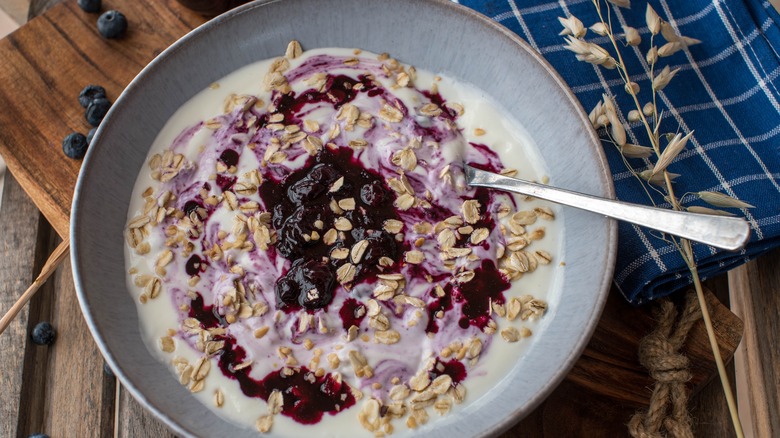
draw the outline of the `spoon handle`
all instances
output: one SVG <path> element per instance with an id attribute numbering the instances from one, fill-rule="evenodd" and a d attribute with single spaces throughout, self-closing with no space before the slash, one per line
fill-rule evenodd
<path id="1" fill-rule="evenodd" d="M 632 223 L 716 247 L 728 250 L 738 250 L 747 243 L 750 233 L 749 224 L 743 218 L 730 217 L 675 211 L 612 200 L 530 182 L 485 171 L 465 165 L 466 180 L 469 185 L 493 188 L 513 192 L 538 198 L 600 214 L 616 219 Z"/>

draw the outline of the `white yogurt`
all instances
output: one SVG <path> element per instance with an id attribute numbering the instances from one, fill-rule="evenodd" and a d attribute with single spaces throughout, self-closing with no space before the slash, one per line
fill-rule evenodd
<path id="1" fill-rule="evenodd" d="M 169 120 L 152 145 L 147 162 L 169 150 L 182 156 L 174 177 L 164 182 L 145 166 L 136 183 L 128 215 L 129 225 L 142 216 L 155 216 L 164 191 L 173 191 L 177 197 L 165 203 L 163 224 L 145 224 L 136 241 L 125 246 L 129 289 L 136 300 L 145 340 L 151 352 L 163 362 L 179 361 L 178 377 L 185 363 L 193 366 L 205 354 L 197 348 L 197 335 L 186 332 L 187 310 L 194 293 L 200 294 L 206 305 L 214 305 L 222 317 L 232 313 L 236 320 L 225 328 L 225 334 L 246 351 L 248 376 L 257 381 L 286 365 L 278 347 L 289 347 L 295 362 L 288 367 L 307 366 L 320 348 L 319 366 L 327 373 L 338 373 L 362 400 L 335 415 L 325 413 L 316 425 L 303 425 L 283 414 L 273 416 L 272 434 L 295 437 L 316 430 L 318 436 L 370 436 L 357 418 L 371 398 L 388 402 L 393 376 L 406 383 L 455 340 L 481 339 L 483 347 L 477 361 L 462 359 L 466 371 L 464 404 L 453 404 L 450 416 L 491 389 L 522 356 L 533 336 L 509 344 L 499 333 L 506 328 L 534 331 L 539 323 L 534 318 L 509 320 L 492 313 L 497 330 L 493 336 L 485 334 L 476 323 L 461 329 L 459 306 L 445 312 L 436 333 L 425 334 L 428 312 L 403 303 L 379 305 L 401 339 L 390 345 L 376 342 L 367 316 L 357 328 L 362 337 L 349 341 L 338 313 L 346 299 L 357 295 L 365 306 L 377 281 L 373 274 L 351 285 L 351 292 L 338 284 L 328 307 L 311 312 L 277 310 L 274 283 L 290 269 L 290 262 L 274 251 L 262 250 L 249 232 L 252 249 L 227 249 L 202 272 L 199 284 L 191 281 L 184 269 L 191 254 L 204 254 L 214 242 L 233 244 L 236 216 L 251 217 L 272 209 L 256 192 L 237 195 L 238 202 L 258 202 L 258 212 L 232 210 L 213 176 L 218 173 L 239 178 L 236 182 L 250 182 L 244 174 L 259 169 L 265 184 L 304 166 L 310 156 L 301 141 L 281 150 L 287 156 L 278 162 L 268 150 L 272 133 L 267 127 L 239 135 L 221 130 L 220 123 L 246 119 L 246 114 L 267 114 L 272 98 L 263 81 L 273 60 L 255 63 L 228 75 L 184 104 Z M 516 169 L 522 179 L 543 180 L 544 168 L 527 133 L 487 95 L 473 86 L 418 69 L 411 88 L 396 86 L 399 69 L 386 76 L 381 64 L 396 66 L 390 61 L 378 61 L 375 54 L 333 48 L 307 51 L 282 71 L 296 96 L 319 85 L 311 77 L 324 68 L 329 74 L 354 77 L 368 71 L 386 92 L 385 99 L 397 98 L 420 125 L 448 131 L 436 148 L 427 145 L 425 135 L 416 150 L 417 166 L 406 172 L 417 197 L 459 214 L 465 190 L 458 170 L 453 170 L 454 188 L 438 176 L 446 164 L 458 168 L 460 162 L 491 163 L 469 143 L 487 145 L 505 169 Z M 415 136 L 404 120 L 399 128 L 377 116 L 386 101 L 362 91 L 349 103 L 374 117 L 371 126 L 348 129 L 338 109 L 308 105 L 298 112 L 302 133 L 307 129 L 302 120 L 318 121 L 319 129 L 307 135 L 347 148 L 350 141 L 368 140 L 367 147 L 357 143 L 353 153 L 362 166 L 378 171 L 384 178 L 398 177 L 399 167 L 392 159 Z M 219 351 L 214 353 L 210 371 L 192 394 L 223 417 L 250 428 L 268 412 L 268 403 L 259 397 L 246 397 L 235 379 L 225 376 L 218 366 Z M 525 227 L 529 235 L 544 229 L 544 239 L 530 241 L 525 251 L 533 260 L 536 250 L 552 254 L 553 261 L 524 274 L 504 292 L 505 301 L 529 295 L 543 303 L 560 268 L 558 221 L 539 219 Z M 171 215 L 181 214 L 186 199 L 202 199 L 213 196 L 217 206 L 200 205 L 210 212 L 198 237 L 185 237 L 171 248 L 172 260 L 159 269 L 157 265 L 175 228 L 164 229 L 180 222 Z M 442 117 L 422 115 L 427 99 L 418 90 L 430 90 L 433 85 L 446 102 L 460 104 L 465 111 L 451 122 Z M 424 258 L 419 266 L 428 272 L 445 275 L 436 234 L 428 233 L 420 249 Z M 481 259 L 496 261 L 498 245 L 508 240 L 496 227 L 482 246 L 460 242 Z M 407 275 L 403 293 L 430 304 L 432 283 Z M 402 237 L 410 252 L 420 236 L 411 230 L 421 206 L 397 212 L 405 224 Z M 221 166 L 218 149 L 226 144 L 242 152 L 234 173 Z M 359 351 L 373 369 L 360 379 L 350 363 L 349 351 Z M 560 215 L 557 209 L 537 201 L 515 198 L 513 212 L 545 207 Z M 413 268 L 401 253 L 388 272 L 409 273 Z M 243 316 L 235 299 L 237 280 L 248 290 Z M 150 298 L 149 278 L 160 279 L 160 295 Z M 471 271 L 481 262 L 458 258 L 455 265 Z M 405 429 L 408 416 L 391 421 L 397 434 Z M 332 353 L 339 357 L 340 366 L 333 370 L 326 357 Z M 198 197 L 201 186 L 187 187 L 195 182 L 208 182 L 211 188 Z M 161 350 L 161 338 L 165 338 L 176 350 L 168 353 Z M 236 95 L 236 106 L 223 114 L 224 103 Z M 264 102 L 246 105 L 241 96 L 255 96 Z M 440 415 L 428 406 L 431 425 Z M 265 327 L 271 329 L 258 340 L 254 332 Z M 510 205 L 509 196 L 497 195 L 493 208 L 503 199 Z M 360 58 L 357 66 L 343 64 L 352 58 Z M 222 397 L 221 407 L 214 406 L 217 391 Z M 509 230 L 509 218 L 496 219 Z M 331 224 L 325 224 L 319 233 L 322 239 Z M 335 125 L 340 127 L 339 135 L 330 140 Z M 314 344 L 310 350 L 302 342 L 306 338 Z M 422 187 L 431 191 L 426 199 Z M 145 197 L 157 201 L 148 205 Z"/>

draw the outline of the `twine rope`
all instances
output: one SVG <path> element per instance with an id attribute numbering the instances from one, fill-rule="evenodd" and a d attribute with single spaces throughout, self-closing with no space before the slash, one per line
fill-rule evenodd
<path id="1" fill-rule="evenodd" d="M 668 300 L 661 300 L 653 312 L 658 324 L 657 328 L 640 342 L 639 353 L 639 361 L 649 372 L 655 383 L 649 406 L 646 412 L 638 412 L 630 420 L 628 426 L 630 434 L 635 438 L 663 438 L 668 435 L 677 438 L 693 438 L 690 416 L 687 409 L 688 397 L 687 383 L 691 378 L 688 358 L 679 352 L 684 343 L 691 328 L 702 316 L 695 293 L 688 292 L 680 317 L 674 304 Z"/>

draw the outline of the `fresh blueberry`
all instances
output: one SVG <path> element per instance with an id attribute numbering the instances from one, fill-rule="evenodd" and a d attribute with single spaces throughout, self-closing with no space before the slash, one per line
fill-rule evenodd
<path id="1" fill-rule="evenodd" d="M 94 136 L 96 132 L 97 128 L 91 128 L 86 137 L 87 144 L 90 145 Z"/>
<path id="2" fill-rule="evenodd" d="M 50 323 L 46 322 L 39 322 L 33 329 L 31 335 L 32 340 L 35 344 L 42 345 L 51 345 L 54 341 L 56 337 L 56 332 Z"/>
<path id="3" fill-rule="evenodd" d="M 80 93 L 79 98 L 79 102 L 83 108 L 87 108 L 90 103 L 95 99 L 100 98 L 106 98 L 106 90 L 102 86 L 96 85 L 87 85 Z"/>
<path id="4" fill-rule="evenodd" d="M 86 137 L 80 133 L 72 133 L 65 137 L 62 143 L 63 152 L 70 158 L 75 159 L 79 159 L 83 158 L 86 152 L 88 145 Z"/>
<path id="5" fill-rule="evenodd" d="M 50 438 L 47 434 L 39 433 L 35 433 L 37 434 L 32 434 L 27 437 L 28 438 Z"/>
<path id="6" fill-rule="evenodd" d="M 78 6 L 86 12 L 93 13 L 99 12 L 102 6 L 101 0 L 78 0 Z"/>
<path id="7" fill-rule="evenodd" d="M 120 12 L 115 10 L 111 10 L 100 15 L 97 22 L 98 31 L 103 37 L 111 39 L 115 38 L 119 38 L 123 36 L 127 30 L 128 24 L 126 17 Z"/>
<path id="8" fill-rule="evenodd" d="M 103 119 L 106 114 L 111 107 L 111 103 L 108 99 L 104 98 L 96 98 L 90 102 L 87 108 L 85 115 L 86 119 L 90 125 L 97 127 Z"/>

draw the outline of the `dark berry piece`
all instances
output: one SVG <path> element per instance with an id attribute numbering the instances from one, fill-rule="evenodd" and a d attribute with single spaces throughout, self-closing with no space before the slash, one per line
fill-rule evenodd
<path id="1" fill-rule="evenodd" d="M 104 13 L 98 18 L 97 25 L 99 33 L 104 37 L 110 39 L 122 37 L 126 32 L 128 25 L 126 17 L 120 12 L 115 10 L 111 10 Z"/>
<path id="2" fill-rule="evenodd" d="M 87 150 L 88 145 L 86 137 L 80 133 L 72 133 L 65 137 L 62 143 L 63 152 L 70 158 L 75 159 L 79 159 L 83 158 Z"/>
<path id="3" fill-rule="evenodd" d="M 315 279 L 323 286 L 313 287 L 307 290 L 302 290 L 299 296 L 299 302 L 306 310 L 315 310 L 324 308 L 332 301 L 333 295 L 333 291 L 334 277 L 330 271 L 322 270 L 321 273 L 324 274 Z"/>
<path id="4" fill-rule="evenodd" d="M 109 377 L 115 377 L 115 375 L 113 371 L 110 367 L 107 362 L 104 362 L 103 367 L 103 373 Z"/>
<path id="5" fill-rule="evenodd" d="M 308 175 L 308 177 L 316 181 L 329 185 L 334 182 L 343 175 L 332 165 L 326 163 L 324 164 L 318 164 L 312 167 Z"/>
<path id="6" fill-rule="evenodd" d="M 106 98 L 106 90 L 102 86 L 96 85 L 88 85 L 80 92 L 79 97 L 79 102 L 83 108 L 87 108 L 90 103 L 95 99 L 100 98 Z"/>
<path id="7" fill-rule="evenodd" d="M 387 257 L 393 260 L 397 259 L 397 250 L 396 241 L 388 234 L 382 231 L 378 236 L 372 237 L 368 239 L 368 246 L 363 258 L 363 264 L 372 265 L 378 263 L 379 259 L 383 257 Z"/>
<path id="8" fill-rule="evenodd" d="M 294 203 L 299 205 L 305 202 L 313 200 L 319 197 L 330 190 L 332 184 L 342 176 L 340 172 L 333 166 L 329 164 L 316 164 L 309 172 L 306 176 L 292 185 L 288 189 L 288 198 Z"/>
<path id="9" fill-rule="evenodd" d="M 103 119 L 111 106 L 111 102 L 105 98 L 96 98 L 91 101 L 87 107 L 85 115 L 86 119 L 90 125 L 97 127 Z"/>
<path id="10" fill-rule="evenodd" d="M 55 341 L 56 335 L 56 331 L 50 323 L 46 322 L 39 322 L 33 329 L 31 333 L 32 340 L 35 344 L 42 345 L 51 345 Z"/>
<path id="11" fill-rule="evenodd" d="M 196 201 L 192 200 L 185 202 L 183 209 L 187 216 L 188 216 L 193 212 L 195 212 L 198 208 L 202 208 L 204 206 L 203 205 Z"/>
<path id="12" fill-rule="evenodd" d="M 96 132 L 97 128 L 91 128 L 86 137 L 87 144 L 90 145 L 94 136 Z"/>
<path id="13" fill-rule="evenodd" d="M 223 175 L 222 174 L 218 174 L 215 181 L 218 187 L 224 192 L 230 190 L 237 180 L 237 178 Z"/>
<path id="14" fill-rule="evenodd" d="M 102 4 L 101 0 L 78 0 L 78 6 L 86 12 L 93 13 L 99 12 L 101 10 Z"/>
<path id="15" fill-rule="evenodd" d="M 362 201 L 369 206 L 379 206 L 388 199 L 388 193 L 381 181 L 376 180 L 361 187 L 360 196 Z"/>
<path id="16" fill-rule="evenodd" d="M 300 293 L 299 287 L 294 280 L 286 276 L 280 278 L 277 282 L 275 288 L 277 299 L 277 303 L 279 307 L 294 306 L 298 304 L 298 297 Z"/>
<path id="17" fill-rule="evenodd" d="M 238 163 L 240 157 L 237 151 L 229 149 L 225 149 L 227 150 L 223 151 L 219 158 L 227 167 L 236 166 Z"/>
<path id="18" fill-rule="evenodd" d="M 310 178 L 304 178 L 291 185 L 288 189 L 288 198 L 295 204 L 300 205 L 307 201 L 312 201 L 328 191 L 328 186 L 322 184 Z"/>
<path id="19" fill-rule="evenodd" d="M 325 307 L 332 301 L 335 284 L 335 275 L 329 266 L 321 261 L 297 259 L 285 276 L 280 278 L 276 284 L 277 300 L 281 307 L 298 304 L 308 310 L 317 310 Z"/>
<path id="20" fill-rule="evenodd" d="M 38 433 L 29 435 L 28 436 L 27 438 L 51 438 L 46 434 L 41 433 Z"/>
<path id="21" fill-rule="evenodd" d="M 280 229 L 283 225 L 286 219 L 290 214 L 287 208 L 281 203 L 275 205 L 273 209 L 272 220 L 272 225 L 276 230 Z"/>
<path id="22" fill-rule="evenodd" d="M 335 282 L 335 276 L 329 267 L 324 263 L 313 260 L 308 260 L 297 265 L 297 271 L 294 279 L 298 284 L 300 293 L 297 301 L 305 308 L 311 310 L 319 309 L 328 305 L 332 299 L 332 293 Z"/>
<path id="23" fill-rule="evenodd" d="M 197 255 L 192 255 L 188 260 L 185 265 L 185 270 L 188 276 L 193 276 L 198 275 L 202 269 L 202 259 Z"/>
<path id="24" fill-rule="evenodd" d="M 321 206 L 309 207 L 301 206 L 290 215 L 279 230 L 279 238 L 276 248 L 286 258 L 292 260 L 306 253 L 306 249 L 316 244 L 318 241 L 307 238 L 315 228 L 315 222 L 319 221 L 328 222 L 325 212 Z"/>

